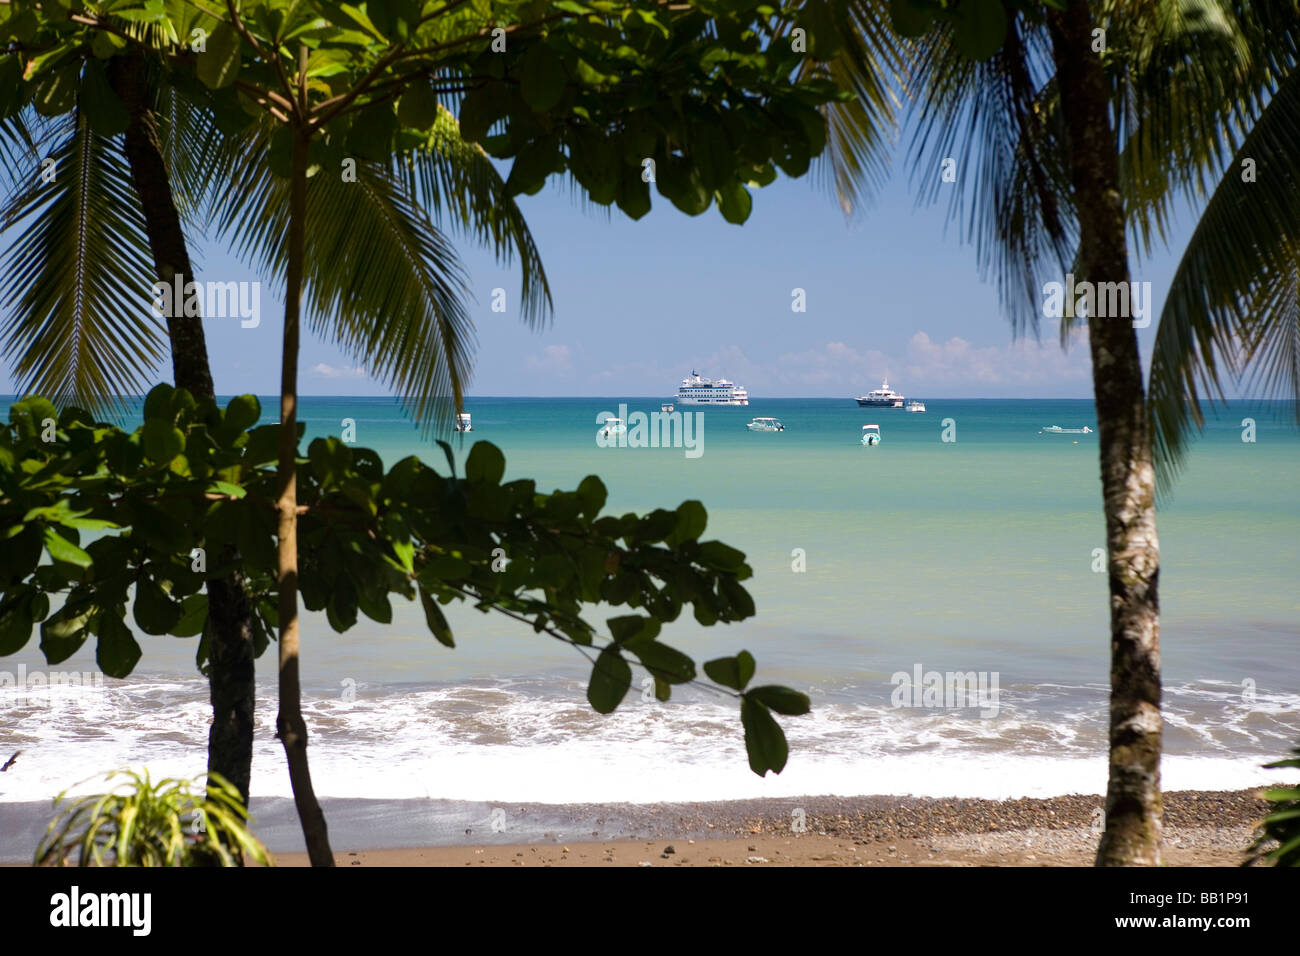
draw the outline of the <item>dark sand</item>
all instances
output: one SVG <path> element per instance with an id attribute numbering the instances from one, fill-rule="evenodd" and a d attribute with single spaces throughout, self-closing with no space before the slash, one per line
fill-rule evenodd
<path id="1" fill-rule="evenodd" d="M 1084 866 L 1092 864 L 1099 833 L 1100 796 L 1069 795 L 1043 799 L 990 800 L 899 797 L 813 797 L 697 803 L 571 807 L 572 817 L 602 820 L 602 810 L 628 824 L 636 839 L 600 840 L 598 830 L 587 836 L 568 833 L 525 845 L 479 841 L 472 831 L 459 846 L 378 849 L 344 848 L 335 853 L 339 866 L 759 866 L 767 865 L 852 866 Z M 1257 823 L 1267 813 L 1267 805 L 1254 791 L 1185 791 L 1164 794 L 1164 862 L 1176 866 L 1235 866 L 1241 864 Z M 277 856 L 279 865 L 306 866 L 305 853 L 284 853 Z M 507 814 L 527 816 L 528 805 L 505 805 Z"/>

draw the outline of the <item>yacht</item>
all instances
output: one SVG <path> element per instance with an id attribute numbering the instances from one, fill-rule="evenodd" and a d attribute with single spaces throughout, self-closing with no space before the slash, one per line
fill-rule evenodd
<path id="1" fill-rule="evenodd" d="M 1086 425 L 1080 428 L 1064 428 L 1054 425 L 1040 429 L 1040 434 L 1044 433 L 1051 434 L 1089 434 L 1094 431 Z"/>
<path id="2" fill-rule="evenodd" d="M 622 419 L 611 416 L 605 419 L 600 430 L 600 434 L 605 437 L 626 433 L 626 424 Z"/>
<path id="3" fill-rule="evenodd" d="M 454 430 L 457 432 L 472 432 L 471 417 L 470 413 L 458 413 Z"/>
<path id="4" fill-rule="evenodd" d="M 905 410 L 908 412 L 926 412 L 926 406 L 923 401 L 913 400 L 906 403 Z"/>
<path id="5" fill-rule="evenodd" d="M 856 401 L 860 407 L 893 407 L 900 408 L 904 407 L 904 396 L 889 388 L 886 378 L 879 389 L 873 390 L 865 395 L 856 397 Z"/>
<path id="6" fill-rule="evenodd" d="M 674 411 L 674 405 L 671 403 L 662 403 L 661 406 L 661 412 L 666 413 L 670 413 Z"/>
<path id="7" fill-rule="evenodd" d="M 693 369 L 691 376 L 683 379 L 677 394 L 677 401 L 682 404 L 693 405 L 705 404 L 712 405 L 735 405 L 744 406 L 749 404 L 747 391 L 744 387 L 723 379 L 714 380 L 702 377 Z"/>
<path id="8" fill-rule="evenodd" d="M 784 430 L 784 426 L 778 419 L 769 417 L 756 417 L 746 426 L 750 431 L 765 432 L 775 432 Z"/>
<path id="9" fill-rule="evenodd" d="M 861 442 L 865 446 L 872 446 L 880 443 L 881 439 L 879 424 L 867 424 L 863 426 Z"/>

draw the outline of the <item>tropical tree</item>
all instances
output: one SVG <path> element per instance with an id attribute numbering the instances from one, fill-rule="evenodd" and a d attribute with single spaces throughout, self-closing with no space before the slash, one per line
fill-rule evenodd
<path id="1" fill-rule="evenodd" d="M 951 195 L 951 215 L 966 214 L 984 274 L 993 274 L 1016 330 L 1036 331 L 1047 281 L 1062 282 L 1067 272 L 1097 288 L 1130 288 L 1128 232 L 1135 231 L 1146 249 L 1165 232 L 1173 199 L 1199 187 L 1232 136 L 1249 122 L 1294 57 L 1293 30 L 1285 13 L 1263 16 L 1247 3 L 1120 0 L 1091 5 L 1085 0 L 899 0 L 857 5 L 859 23 L 877 23 L 888 15 L 899 35 L 913 39 L 906 51 L 908 91 L 920 104 L 913 150 L 926 177 L 923 196 L 940 197 L 945 161 L 959 173 Z M 1214 383 L 1213 347 L 1231 342 L 1235 360 L 1264 350 L 1264 332 L 1196 315 L 1203 302 L 1202 274 L 1176 286 L 1159 332 L 1151 387 L 1155 403 L 1147 403 L 1135 329 L 1129 314 L 1104 316 L 1084 298 L 1067 304 L 1060 329 L 1063 339 L 1086 317 L 1096 407 L 1107 542 L 1111 648 L 1110 757 L 1105 829 L 1096 855 L 1099 866 L 1160 863 L 1160 684 L 1156 470 L 1174 465 L 1186 430 L 1197 415 L 1196 376 Z M 1217 283 L 1222 307 L 1238 318 L 1251 306 L 1239 291 L 1281 287 L 1252 274 L 1249 250 L 1238 247 L 1229 280 Z M 875 149 L 877 143 L 850 134 L 830 157 L 843 179 L 865 181 L 848 148 Z M 1300 349 L 1277 350 L 1294 332 L 1294 321 L 1273 326 L 1274 368 L 1295 368 Z M 880 68 L 877 60 L 843 64 L 859 86 L 881 82 L 865 71 Z M 1279 22 L 1286 40 L 1276 52 L 1264 40 Z M 1207 272 L 1219 269 L 1202 242 L 1196 262 Z M 1273 186 L 1283 191 L 1291 184 L 1284 174 Z"/>
<path id="2" fill-rule="evenodd" d="M 690 10 L 650 2 L 622 5 L 566 3 L 546 17 L 518 4 L 413 4 L 365 10 L 335 3 L 255 4 L 245 13 L 228 3 L 224 19 L 204 13 L 195 21 L 208 38 L 201 54 L 172 64 L 182 76 L 186 67 L 213 92 L 219 117 L 253 104 L 276 124 L 268 142 L 267 167 L 288 180 L 288 235 L 272 233 L 287 272 L 278 501 L 281 710 L 278 721 L 312 861 L 331 863 L 323 820 L 311 790 L 298 690 L 296 385 L 298 340 L 308 241 L 305 223 L 325 178 L 318 174 L 368 154 L 389 163 L 412 131 L 425 132 L 439 117 L 437 97 L 459 95 L 461 135 L 490 143 L 490 153 L 515 160 L 506 187 L 512 193 L 537 191 L 551 173 L 568 169 L 595 203 L 614 203 L 636 218 L 649 210 L 648 178 L 679 208 L 696 215 L 716 201 L 726 219 L 741 223 L 751 210 L 747 183 L 771 182 L 775 163 L 792 176 L 801 174 L 825 141 L 816 106 L 835 94 L 832 84 L 817 78 L 791 84 L 789 75 L 800 59 L 793 45 L 777 42 L 771 8 L 761 4 L 709 3 Z M 111 15 L 137 21 L 157 19 L 159 5 L 114 4 Z M 47 99 L 70 81 L 65 73 L 45 78 Z M 745 703 L 747 732 L 763 723 L 753 703 Z M 415 245 L 413 255 L 436 258 L 436 249 Z M 658 164 L 658 178 L 644 176 L 645 162 Z M 114 33 L 106 19 L 79 18 Z"/>
<path id="3" fill-rule="evenodd" d="M 182 5 L 140 21 L 69 22 L 67 10 L 38 22 L 29 10 L 11 9 L 9 51 L 0 62 L 9 175 L 14 188 L 2 221 L 21 233 L 6 258 L 0 284 L 16 307 L 7 325 L 5 346 L 27 390 L 93 406 L 142 389 L 154 364 L 170 350 L 174 381 L 199 399 L 215 399 L 198 299 L 191 309 L 168 312 L 163 333 L 143 306 L 120 312 L 121 302 L 140 302 L 140 280 L 151 273 L 167 286 L 194 278 L 184 232 L 208 220 L 219 203 L 230 242 L 264 268 L 276 255 L 274 220 L 284 207 L 283 197 L 230 192 L 231 177 L 246 173 L 247 156 L 261 156 L 266 144 L 247 117 L 219 117 L 204 86 L 193 83 L 182 93 L 162 61 L 188 52 L 177 40 L 192 35 L 193 7 Z M 527 223 L 483 149 L 462 140 L 453 118 L 439 106 L 436 122 L 388 167 L 362 160 L 356 174 L 361 188 L 319 193 L 320 253 L 307 259 L 324 335 L 333 337 L 410 398 L 411 409 L 427 423 L 446 413 L 436 402 L 453 384 L 455 408 L 472 349 L 457 261 L 442 230 L 446 226 L 492 248 L 500 260 L 521 262 L 520 316 L 535 326 L 551 311 L 549 287 Z M 214 556 L 225 574 L 208 580 L 210 624 L 198 663 L 210 680 L 213 716 L 209 740 L 209 770 L 222 774 L 248 799 L 254 723 L 254 660 L 268 644 L 256 625 L 237 549 Z M 79 66 L 72 99 L 41 94 Z M 419 242 L 439 253 L 433 263 L 405 254 Z M 45 70 L 23 83 L 26 62 Z"/>

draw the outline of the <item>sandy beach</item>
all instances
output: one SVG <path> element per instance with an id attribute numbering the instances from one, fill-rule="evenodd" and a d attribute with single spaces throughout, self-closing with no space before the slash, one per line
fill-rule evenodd
<path id="1" fill-rule="evenodd" d="M 604 840 L 553 835 L 545 842 L 514 844 L 476 841 L 471 831 L 462 845 L 377 849 L 349 848 L 336 851 L 339 866 L 1088 866 L 1092 864 L 1099 832 L 1096 828 L 1101 801 L 1097 796 L 1069 795 L 1044 799 L 990 800 L 895 797 L 819 797 L 617 807 L 620 816 L 637 816 L 638 839 Z M 1254 826 L 1268 810 L 1256 791 L 1175 791 L 1164 794 L 1164 858 L 1170 866 L 1238 866 L 1251 841 Z M 281 866 L 307 866 L 306 853 L 286 853 L 276 856 Z M 527 814 L 527 807 L 507 807 L 508 813 Z M 586 806 L 577 815 L 588 816 L 598 808 Z"/>

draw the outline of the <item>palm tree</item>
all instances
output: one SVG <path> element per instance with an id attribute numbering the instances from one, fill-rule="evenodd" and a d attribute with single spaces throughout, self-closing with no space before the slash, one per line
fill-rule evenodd
<path id="1" fill-rule="evenodd" d="M 948 157 L 963 171 L 951 198 L 950 214 L 966 213 L 984 274 L 993 274 L 1016 331 L 1036 331 L 1044 280 L 1072 272 L 1082 281 L 1129 283 L 1128 233 L 1132 227 L 1146 247 L 1163 234 L 1173 196 L 1194 189 L 1221 153 L 1224 132 L 1249 124 L 1256 106 L 1294 56 L 1294 46 L 1283 42 L 1276 51 L 1260 43 L 1272 27 L 1286 26 L 1278 37 L 1293 38 L 1294 23 L 1267 24 L 1253 6 L 1234 2 L 1181 3 L 1163 0 L 1070 0 L 1037 13 L 1006 5 L 998 13 L 1001 47 L 981 61 L 965 54 L 956 30 L 944 25 L 908 47 L 908 84 L 921 109 L 914 149 L 917 169 L 935 171 L 923 195 L 933 201 L 943 187 L 937 172 Z M 1221 267 L 1204 239 L 1193 243 L 1194 266 L 1185 261 L 1159 331 L 1149 404 L 1144 389 L 1136 334 L 1127 317 L 1090 319 L 1087 331 L 1093 370 L 1108 555 L 1111 645 L 1110 760 L 1105 829 L 1097 853 L 1098 865 L 1154 865 L 1160 862 L 1161 802 L 1159 768 L 1161 740 L 1156 469 L 1171 469 L 1190 421 L 1200 419 L 1194 391 L 1197 373 L 1216 384 L 1211 344 L 1245 342 L 1236 359 L 1266 351 L 1262 329 L 1244 319 L 1243 290 L 1277 303 L 1279 280 L 1260 282 L 1244 245 L 1237 248 L 1229 279 L 1215 285 L 1223 311 L 1218 322 L 1200 312 L 1204 273 Z M 864 181 L 848 149 L 877 146 L 852 134 L 832 145 L 831 162 L 839 180 Z M 1300 369 L 1293 310 L 1289 331 L 1272 335 L 1274 368 Z M 879 84 L 879 59 L 843 64 L 856 85 Z M 889 15 L 885 4 L 867 0 L 853 5 L 858 22 L 879 24 Z M 1075 323 L 1068 309 L 1060 331 L 1064 340 Z M 1278 242 L 1274 262 L 1286 262 L 1287 247 Z M 1273 129 L 1273 157 L 1285 156 Z M 1223 198 L 1217 215 L 1226 216 L 1230 197 Z M 1284 175 L 1276 190 L 1295 186 Z"/>
<path id="2" fill-rule="evenodd" d="M 0 270 L 0 294 L 15 304 L 2 343 L 24 388 L 70 403 L 99 406 L 144 388 L 155 365 L 170 351 L 175 383 L 201 398 L 215 398 L 201 318 L 169 317 L 164 337 L 142 303 L 145 278 L 193 277 L 185 232 L 216 215 L 230 244 L 265 270 L 281 265 L 276 220 L 282 217 L 281 185 L 246 159 L 264 153 L 264 126 L 228 135 L 217 122 L 200 88 L 180 93 L 141 50 L 113 57 L 108 75 L 131 120 L 119 136 L 97 131 L 82 110 L 48 122 L 28 112 L 0 126 L 0 144 L 17 160 L 8 169 L 33 169 L 46 155 L 56 162 L 53 182 L 24 176 L 6 204 L 3 223 L 20 231 Z M 521 316 L 533 326 L 546 320 L 551 308 L 549 288 L 537 249 L 521 213 L 483 149 L 460 139 L 457 123 L 442 109 L 425 142 L 387 165 L 359 162 L 355 188 L 320 191 L 307 275 L 319 332 L 336 340 L 406 397 L 413 415 L 427 424 L 445 419 L 450 407 L 459 408 L 472 347 L 462 274 L 442 224 L 494 250 L 500 262 L 521 261 Z M 213 712 L 208 768 L 227 777 L 248 800 L 253 735 L 255 634 L 248 594 L 234 554 L 217 558 L 228 573 L 209 582 L 209 674 Z"/>

